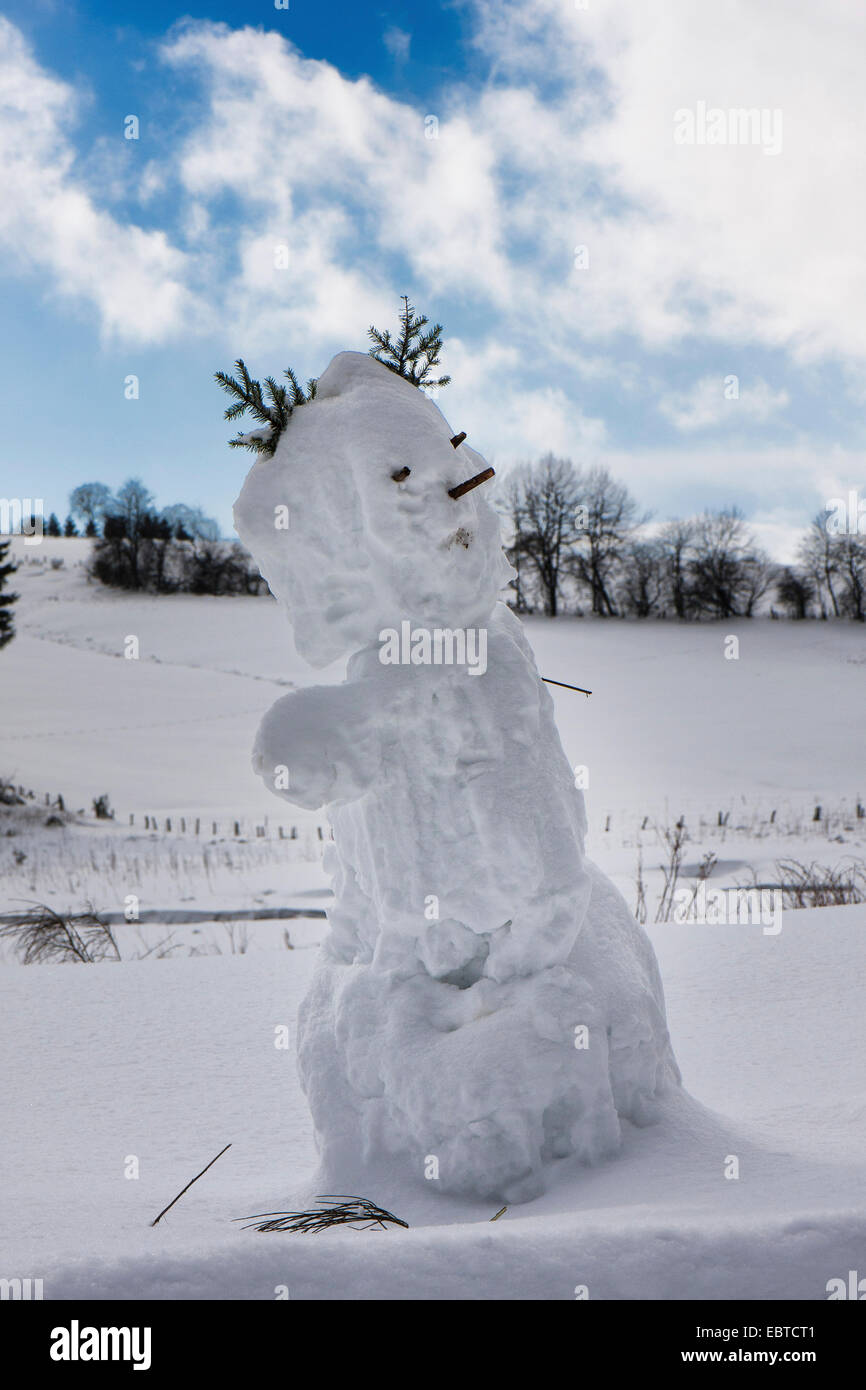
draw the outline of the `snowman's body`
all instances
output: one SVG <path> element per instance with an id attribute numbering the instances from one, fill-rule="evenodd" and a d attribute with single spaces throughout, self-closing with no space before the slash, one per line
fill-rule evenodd
<path id="1" fill-rule="evenodd" d="M 540 1191 L 549 1162 L 572 1154 L 591 1163 L 619 1147 L 622 1119 L 642 1124 L 654 1118 L 657 1099 L 679 1078 L 668 1040 L 661 987 L 651 946 L 617 891 L 584 857 L 585 809 L 555 728 L 552 705 L 518 621 L 497 596 L 508 577 L 495 514 L 478 490 L 454 501 L 447 490 L 484 466 L 472 449 L 451 447 L 449 428 L 432 401 L 370 358 L 344 352 L 321 378 L 317 401 L 296 410 L 273 458 L 255 464 L 236 507 L 236 525 L 295 624 L 297 649 L 319 665 L 351 651 L 345 683 L 288 694 L 264 717 L 254 762 L 265 781 L 289 799 L 305 807 L 327 806 L 335 838 L 326 862 L 335 880 L 329 934 L 299 1023 L 299 1065 L 327 1172 L 346 1180 L 354 1165 L 388 1153 L 444 1189 L 515 1201 Z M 384 634 L 408 623 L 412 633 L 484 628 L 487 669 L 457 664 L 386 664 Z M 273 524 L 281 506 L 290 508 L 288 532 Z"/>

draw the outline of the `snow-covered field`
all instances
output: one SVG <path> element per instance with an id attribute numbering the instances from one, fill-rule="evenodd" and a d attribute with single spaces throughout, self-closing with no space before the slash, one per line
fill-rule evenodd
<path id="1" fill-rule="evenodd" d="M 629 1131 L 620 1157 L 592 1171 L 563 1160 L 545 1197 L 510 1210 L 487 1232 L 492 1210 L 407 1183 L 385 1168 L 358 1174 L 357 1189 L 409 1221 L 410 1231 L 324 1233 L 313 1238 L 243 1231 L 231 1218 L 303 1204 L 315 1195 L 311 1121 L 293 1069 L 295 1017 L 316 953 L 283 948 L 283 924 L 251 925 L 245 954 L 214 927 L 200 956 L 188 927 L 170 958 L 135 960 L 139 938 L 130 926 L 117 929 L 124 962 L 79 969 L 63 965 L 0 969 L 2 1062 L 2 1276 L 44 1278 L 46 1296 L 273 1298 L 281 1285 L 295 1298 L 572 1298 L 579 1284 L 594 1298 L 824 1298 L 828 1279 L 866 1266 L 864 1015 L 861 999 L 866 955 L 866 905 L 787 912 L 777 936 L 756 925 L 648 925 L 666 988 L 671 1034 L 687 1092 L 655 1128 Z M 318 818 L 270 799 L 250 769 L 250 747 L 261 716 L 283 690 L 341 675 L 309 671 L 296 655 L 285 620 L 270 599 L 126 598 L 86 584 L 83 541 L 48 541 L 27 551 L 19 541 L 17 639 L 0 655 L 0 775 L 88 813 L 78 825 L 20 824 L 0 839 L 0 913 L 27 899 L 116 911 L 130 892 L 147 908 L 327 904 Z M 866 856 L 866 822 L 855 813 L 866 792 L 862 723 L 866 633 L 853 626 L 762 622 L 692 627 L 532 620 L 526 626 L 544 675 L 592 688 L 592 699 L 551 687 L 569 760 L 588 769 L 589 850 L 633 902 L 637 849 L 641 843 L 651 919 L 660 881 L 658 829 L 685 815 L 690 834 L 683 875 L 691 880 L 706 849 L 721 860 L 712 882 L 768 878 L 780 857 L 834 864 Z M 154 1230 L 147 1223 L 226 1142 L 233 1147 Z M 320 918 L 289 922 L 293 945 L 312 946 L 322 931 Z M 113 824 L 92 820 L 91 800 L 106 792 L 118 814 Z M 739 636 L 739 660 L 725 659 L 725 637 Z M 124 641 L 137 636 L 140 659 L 124 659 Z M 289 1028 L 289 1049 L 274 1046 L 281 1026 Z"/>
<path id="2" fill-rule="evenodd" d="M 108 793 L 117 823 L 92 822 L 83 833 L 59 829 L 30 843 L 23 831 L 14 847 L 29 857 L 16 865 L 11 842 L 0 846 L 3 895 L 75 907 L 88 898 L 105 910 L 121 908 L 126 892 L 142 893 L 142 908 L 161 903 L 234 906 L 263 894 L 294 904 L 297 892 L 328 891 L 320 867 L 322 818 L 269 797 L 251 770 L 251 745 L 262 714 L 285 689 L 342 677 L 342 665 L 314 673 L 295 653 L 290 627 L 268 598 L 130 597 L 87 583 L 84 568 L 89 542 L 45 539 L 39 548 L 13 542 L 18 558 L 28 557 L 16 576 L 18 635 L 2 656 L 0 775 L 89 814 L 93 797 Z M 526 620 L 543 675 L 593 689 L 591 699 L 551 685 L 564 746 L 573 765 L 586 767 L 590 851 L 632 902 L 639 844 L 648 881 L 657 883 L 662 851 L 656 829 L 685 815 L 690 834 L 685 866 L 694 868 L 710 849 L 722 864 L 713 881 L 732 883 L 752 867 L 768 882 L 775 861 L 787 856 L 833 864 L 866 855 L 866 820 L 856 818 L 856 802 L 866 800 L 866 757 L 858 731 L 866 673 L 866 634 L 858 626 L 764 621 L 734 625 L 741 644 L 738 661 L 724 658 L 725 626 Z M 139 660 L 123 658 L 126 637 L 139 638 Z M 226 847 L 237 821 L 246 844 Z M 144 833 L 144 816 L 155 818 L 160 834 Z M 51 570 L 51 558 L 64 558 L 64 569 Z M 256 844 L 256 826 L 268 829 Z"/>
<path id="3" fill-rule="evenodd" d="M 311 1123 L 294 1074 L 293 1051 L 275 1048 L 275 1028 L 292 1024 L 312 966 L 312 952 L 94 966 L 47 966 L 1 972 L 3 1045 L 3 1266 L 8 1275 L 44 1278 L 46 1297 L 272 1298 L 281 1284 L 296 1298 L 573 1298 L 575 1285 L 586 1284 L 591 1298 L 824 1298 L 827 1280 L 864 1267 L 866 1240 L 863 1163 L 866 1122 L 863 910 L 852 907 L 793 913 L 777 939 L 750 928 L 659 927 L 652 932 L 666 984 L 672 1036 L 689 1090 L 662 1125 L 628 1133 L 621 1157 L 593 1171 L 564 1162 L 550 1191 L 534 1203 L 512 1208 L 488 1231 L 492 1209 L 442 1196 L 422 1181 L 412 1190 L 386 1170 L 358 1175 L 357 1188 L 409 1222 L 411 1229 L 372 1233 L 340 1231 L 309 1237 L 243 1231 L 232 1218 L 302 1205 L 314 1195 Z M 195 1173 L 229 1141 L 233 1147 L 154 1229 L 148 1223 Z M 739 1159 L 739 1180 L 725 1179 L 731 1155 Z M 134 1156 L 139 1178 L 125 1177 Z"/>

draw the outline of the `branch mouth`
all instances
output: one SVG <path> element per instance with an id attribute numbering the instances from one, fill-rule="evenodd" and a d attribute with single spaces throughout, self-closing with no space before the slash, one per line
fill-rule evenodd
<path id="1" fill-rule="evenodd" d="M 495 470 L 491 467 L 488 468 L 460 484 L 448 489 L 448 495 L 455 500 L 459 498 L 486 481 L 495 476 Z"/>

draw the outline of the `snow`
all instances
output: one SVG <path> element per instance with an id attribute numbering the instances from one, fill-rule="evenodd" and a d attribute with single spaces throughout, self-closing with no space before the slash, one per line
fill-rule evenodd
<path id="1" fill-rule="evenodd" d="M 447 1195 L 385 1161 L 357 1169 L 352 1187 L 409 1220 L 412 1229 L 299 1237 L 242 1231 L 230 1218 L 307 1204 L 318 1191 L 312 1120 L 293 1068 L 298 1009 L 313 980 L 313 950 L 283 951 L 280 931 L 252 927 L 250 953 L 75 967 L 0 968 L 0 1162 L 4 1276 L 46 1277 L 46 1298 L 273 1298 L 281 1285 L 295 1298 L 569 1298 L 585 1282 L 592 1298 L 825 1299 L 827 1280 L 865 1266 L 866 1214 L 863 1197 L 866 908 L 787 912 L 778 938 L 747 926 L 649 925 L 664 982 L 670 1031 L 689 1101 L 659 1124 L 638 1130 L 626 1122 L 621 1152 L 595 1168 L 559 1160 L 547 1193 L 490 1223 L 491 1203 Z M 275 801 L 250 770 L 250 746 L 261 716 L 279 695 L 312 682 L 278 606 L 268 599 L 129 596 L 89 586 L 72 556 L 86 555 L 86 542 L 45 540 L 33 553 L 67 558 L 63 570 L 28 564 L 16 575 L 18 636 L 0 657 L 0 770 L 75 807 L 108 790 L 122 822 L 135 811 L 136 831 L 98 824 L 0 839 L 0 903 L 34 896 L 117 908 L 138 862 L 146 904 L 326 903 L 315 824 L 322 817 Z M 632 901 L 639 826 L 646 815 L 687 812 L 696 837 L 686 852 L 693 873 L 703 848 L 715 847 L 733 876 L 787 853 L 828 862 L 866 852 L 864 823 L 853 818 L 853 802 L 864 789 L 862 749 L 864 634 L 856 624 L 740 623 L 740 662 L 723 660 L 724 626 L 527 620 L 523 623 L 541 673 L 591 687 L 593 698 L 550 689 L 568 761 L 590 766 L 588 849 Z M 312 824 L 311 842 L 219 842 L 207 871 L 192 839 L 139 833 L 141 815 L 186 810 Z M 229 1140 L 233 1147 L 153 1230 L 147 1223 Z M 117 654 L 125 633 L 142 636 L 142 660 L 128 664 Z M 849 808 L 826 826 L 810 824 L 814 803 Z M 658 860 L 651 822 L 643 838 L 648 884 Z M 138 1181 L 122 1176 L 127 1155 L 144 1156 Z M 740 1156 L 740 1179 L 723 1178 L 727 1155 Z M 289 1049 L 274 1048 L 274 1028 L 289 1025 Z M 731 807 L 730 829 L 715 830 L 716 810 Z M 321 678 L 342 679 L 338 662 Z M 16 868 L 16 845 L 31 856 Z"/>
<path id="2" fill-rule="evenodd" d="M 233 510 L 239 536 L 253 553 L 271 589 L 290 614 L 298 652 L 318 668 L 365 646 L 384 628 L 397 628 L 405 617 L 422 627 L 470 628 L 486 621 L 501 589 L 513 573 L 499 546 L 499 520 L 476 491 L 455 502 L 447 490 L 482 471 L 485 461 L 464 443 L 455 451 L 448 442 L 455 435 L 434 403 L 424 393 L 362 353 L 338 353 L 319 381 L 316 401 L 295 410 L 272 458 L 260 455 Z M 397 484 L 391 475 L 409 466 L 411 476 Z"/>
<path id="3" fill-rule="evenodd" d="M 15 576 L 17 637 L 2 653 L 0 771 L 78 807 L 107 790 L 119 812 L 169 814 L 183 809 L 251 815 L 280 810 L 250 771 L 250 740 L 261 717 L 278 694 L 317 679 L 294 649 L 291 630 L 277 604 L 266 598 L 127 595 L 86 583 L 83 566 L 89 541 L 47 539 L 28 553 L 21 538 L 12 538 L 13 555 L 62 558 L 71 546 L 76 558 L 58 572 L 37 563 L 24 565 Z M 725 624 L 619 623 L 528 617 L 522 623 L 542 674 L 593 689 L 592 699 L 549 686 L 569 763 L 589 767 L 587 806 L 594 854 L 605 849 L 599 837 L 609 812 L 618 818 L 699 810 L 711 816 L 733 804 L 782 810 L 786 803 L 806 810 L 866 794 L 862 747 L 853 740 L 862 716 L 866 636 L 860 625 L 755 621 L 739 623 L 740 660 L 724 660 Z M 123 660 L 123 638 L 130 633 L 140 636 L 140 660 Z M 341 681 L 346 663 L 336 661 L 321 678 Z"/>
<path id="4" fill-rule="evenodd" d="M 298 1063 L 322 1155 L 321 1187 L 342 1190 L 362 1160 L 399 1156 L 407 1174 L 433 1165 L 440 1190 L 504 1201 L 526 1201 L 543 1191 L 552 1161 L 575 1154 L 592 1164 L 620 1149 L 624 1120 L 646 1125 L 658 1117 L 658 1102 L 679 1080 L 667 1033 L 662 990 L 652 950 L 617 889 L 584 858 L 586 811 L 554 723 L 553 706 L 519 622 L 498 595 L 510 576 L 496 512 L 477 489 L 455 500 L 448 489 L 486 468 L 480 456 L 450 443 L 455 432 L 424 394 L 364 354 L 340 353 L 323 374 L 317 400 L 294 411 L 273 457 L 259 456 L 234 507 L 237 530 L 290 615 L 298 650 L 318 665 L 349 655 L 346 682 L 286 694 L 265 714 L 252 760 L 266 786 L 304 809 L 326 808 L 335 838 L 326 858 L 335 893 L 319 969 L 299 1018 Z M 484 667 L 434 660 L 431 634 L 479 625 L 484 629 Z M 385 634 L 404 629 L 431 638 L 401 664 L 383 663 Z M 291 528 L 274 525 L 291 498 Z M 392 476 L 402 463 L 411 471 L 399 484 Z"/>
<path id="5" fill-rule="evenodd" d="M 662 1123 L 640 1131 L 628 1126 L 619 1156 L 593 1169 L 562 1159 L 547 1194 L 489 1224 L 496 1206 L 434 1191 L 434 1182 L 402 1177 L 386 1162 L 358 1171 L 356 1189 L 409 1222 L 411 1230 L 261 1236 L 231 1219 L 305 1204 L 317 1193 L 312 1127 L 289 1050 L 275 1048 L 275 1028 L 287 1024 L 294 1043 L 296 1014 L 313 970 L 312 952 L 81 967 L 50 966 L 0 971 L 4 1058 L 0 1144 L 5 1271 L 45 1279 L 45 1297 L 271 1299 L 285 1285 L 293 1299 L 573 1299 L 576 1284 L 587 1284 L 590 1298 L 824 1299 L 828 1280 L 863 1266 L 866 1218 L 862 1187 L 866 1108 L 862 1066 L 866 1037 L 861 984 L 866 953 L 866 908 L 850 907 L 791 912 L 778 939 L 748 928 L 656 927 L 650 930 L 665 976 L 671 1030 L 687 1086 L 707 1108 L 681 1095 Z M 233 1146 L 154 1229 L 148 1223 L 228 1141 Z M 724 1179 L 724 1163 L 731 1153 L 740 1159 L 739 1180 Z M 131 1154 L 141 1162 L 138 1180 L 123 1177 Z"/>

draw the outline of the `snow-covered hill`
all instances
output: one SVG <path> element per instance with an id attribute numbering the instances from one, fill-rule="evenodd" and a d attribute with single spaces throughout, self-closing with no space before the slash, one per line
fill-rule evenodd
<path id="1" fill-rule="evenodd" d="M 754 925 L 649 925 L 665 985 L 671 1033 L 687 1091 L 657 1127 L 629 1131 L 620 1157 L 593 1171 L 563 1161 L 548 1193 L 489 1224 L 492 1210 L 437 1194 L 431 1182 L 409 1187 L 386 1168 L 357 1173 L 357 1189 L 408 1220 L 411 1229 L 301 1237 L 243 1231 L 231 1218 L 307 1203 L 316 1193 L 310 1118 L 294 1074 L 294 1027 L 315 953 L 279 950 L 98 965 L 0 968 L 2 1230 L 4 1274 L 45 1279 L 45 1296 L 272 1298 L 285 1285 L 293 1298 L 565 1298 L 585 1284 L 591 1298 L 825 1298 L 828 1279 L 866 1268 L 864 1009 L 866 905 L 788 912 L 775 936 Z M 185 811 L 259 819 L 276 808 L 250 770 L 250 744 L 262 713 L 285 688 L 323 679 L 302 666 L 277 607 L 269 599 L 131 598 L 86 583 L 83 542 L 49 541 L 16 577 L 18 637 L 0 656 L 0 772 L 76 807 L 107 791 L 119 813 L 115 826 L 19 833 L 1 843 L 5 898 L 44 895 L 57 902 L 105 892 L 97 906 L 118 905 L 130 864 L 161 901 L 325 901 L 314 826 L 310 842 L 253 842 L 199 869 L 161 820 Z M 527 629 L 545 675 L 591 687 L 591 699 L 553 688 L 567 755 L 589 770 L 590 851 L 628 892 L 642 822 L 688 816 L 687 878 L 708 845 L 725 861 L 719 882 L 788 853 L 825 862 L 866 853 L 856 801 L 866 790 L 861 734 L 866 635 L 853 625 L 739 623 L 740 659 L 725 660 L 723 627 L 529 620 Z M 226 1142 L 233 1147 L 154 1230 L 147 1223 Z M 144 812 L 160 816 L 160 835 L 138 838 Z M 645 866 L 652 875 L 661 848 L 645 841 Z M 140 660 L 123 658 L 127 636 L 138 636 Z M 274 1046 L 285 1025 L 290 1047 Z"/>
<path id="2" fill-rule="evenodd" d="M 119 809 L 164 814 L 183 807 L 256 813 L 274 806 L 250 771 L 251 740 L 262 714 L 283 688 L 342 678 L 340 664 L 315 673 L 296 655 L 289 625 L 270 598 L 135 597 L 86 583 L 86 541 L 45 540 L 16 575 L 18 637 L 2 654 L 3 717 L 0 723 L 0 769 L 40 791 L 63 791 L 71 804 L 89 805 L 91 797 L 107 790 Z M 710 814 L 733 804 L 776 808 L 853 800 L 866 792 L 866 749 L 854 732 L 862 718 L 866 680 L 866 632 L 860 625 L 753 621 L 723 625 L 528 619 L 525 626 L 544 676 L 593 689 L 591 699 L 550 686 L 568 758 L 589 769 L 587 797 L 591 833 L 611 813 L 671 814 L 700 808 Z M 124 660 L 124 641 L 129 634 L 139 637 L 139 660 Z M 725 637 L 739 635 L 739 659 L 725 659 Z M 50 558 L 66 558 L 63 570 L 51 570 Z M 27 553 L 20 539 L 12 544 L 19 559 Z"/>

